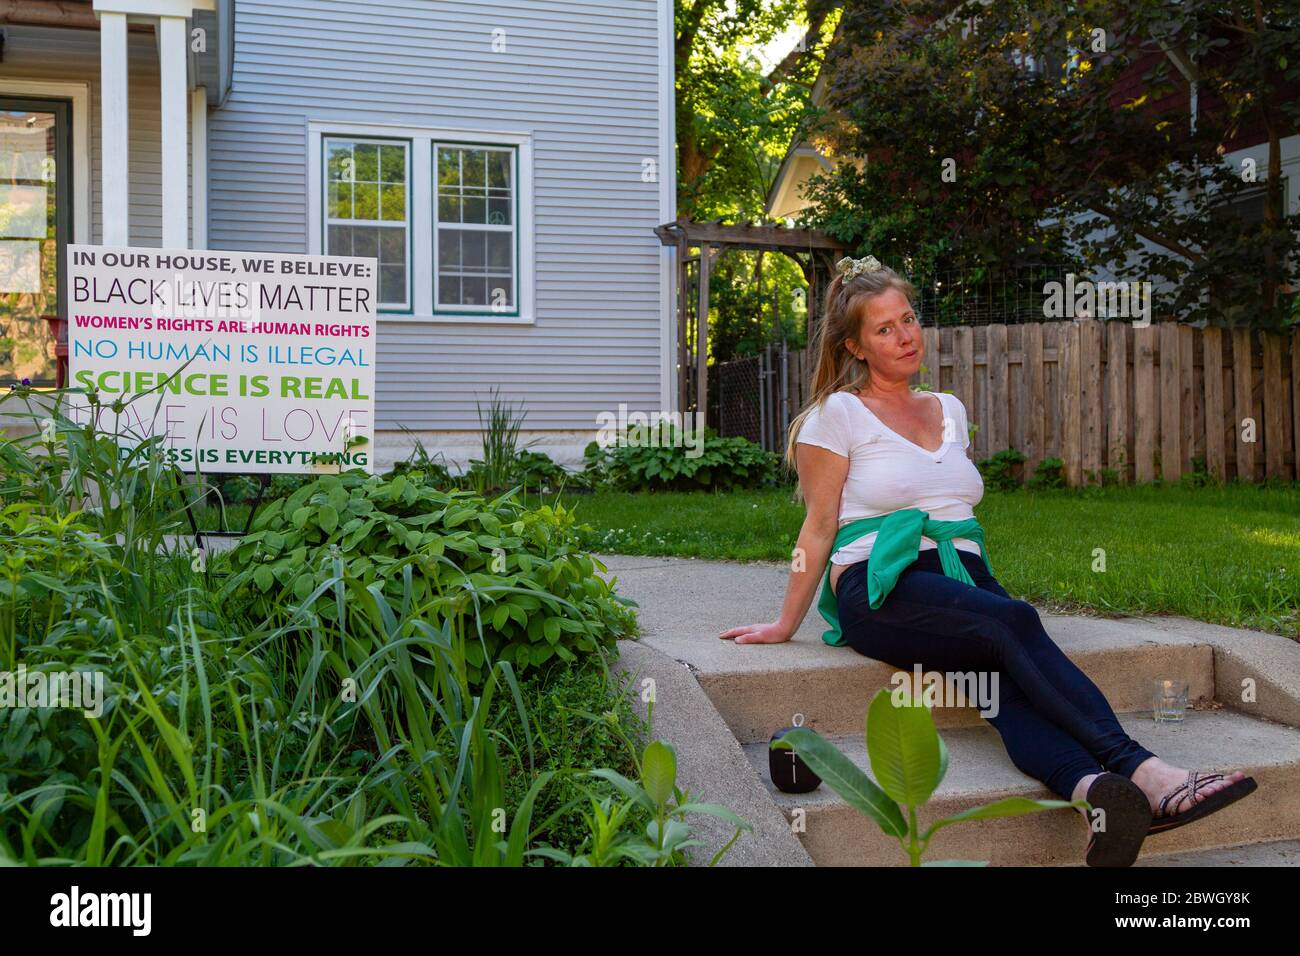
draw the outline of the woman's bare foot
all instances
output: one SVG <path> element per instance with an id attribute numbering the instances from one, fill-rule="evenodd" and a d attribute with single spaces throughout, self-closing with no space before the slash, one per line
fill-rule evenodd
<path id="1" fill-rule="evenodd" d="M 1152 757 L 1140 765 L 1134 772 L 1131 779 L 1143 790 L 1151 804 L 1153 815 L 1160 813 L 1160 803 L 1168 794 L 1187 782 L 1189 770 L 1173 766 L 1156 757 Z M 1186 788 L 1169 801 L 1165 809 L 1165 816 L 1173 816 L 1186 811 L 1206 797 L 1244 778 L 1245 774 L 1240 771 L 1233 771 L 1216 780 L 1197 785 L 1195 797 L 1190 796 Z"/>

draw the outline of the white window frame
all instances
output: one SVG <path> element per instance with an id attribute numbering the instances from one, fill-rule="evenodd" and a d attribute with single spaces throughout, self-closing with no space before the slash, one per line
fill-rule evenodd
<path id="1" fill-rule="evenodd" d="M 526 132 L 455 128 L 414 127 L 392 124 L 356 123 L 310 120 L 307 124 L 308 193 L 307 216 L 308 252 L 322 255 L 323 229 L 323 141 L 328 136 L 409 140 L 410 148 L 408 163 L 408 189 L 411 310 L 407 312 L 379 312 L 377 318 L 383 322 L 412 322 L 491 326 L 518 324 L 535 324 L 533 180 L 532 135 Z M 517 241 L 516 314 L 447 312 L 435 310 L 435 216 L 433 149 L 435 143 L 453 145 L 515 146 Z"/>
<path id="2" fill-rule="evenodd" d="M 410 314 L 413 308 L 412 279 L 412 229 L 413 209 L 411 199 L 411 144 L 406 140 L 394 138 L 365 137 L 324 133 L 321 137 L 322 164 L 325 160 L 324 143 L 329 139 L 345 141 L 354 145 L 402 146 L 406 153 L 405 161 L 406 179 L 404 186 L 405 198 L 405 214 L 402 223 L 405 233 L 406 266 L 405 301 L 399 305 L 378 306 L 378 276 L 376 296 L 378 314 Z M 322 223 L 320 240 L 324 249 L 327 245 L 327 231 L 331 225 L 354 225 L 393 228 L 395 220 L 361 220 L 357 219 L 339 220 L 330 219 L 326 214 L 329 209 L 325 206 L 322 213 L 325 217 Z M 322 178 L 322 189 L 329 184 Z M 377 202 L 382 203 L 382 197 L 377 194 Z"/>

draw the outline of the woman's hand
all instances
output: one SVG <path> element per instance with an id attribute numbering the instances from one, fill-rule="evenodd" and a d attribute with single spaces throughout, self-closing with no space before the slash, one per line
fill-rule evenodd
<path id="1" fill-rule="evenodd" d="M 799 443 L 797 453 L 798 474 L 808 509 L 792 556 L 802 559 L 793 561 L 781 612 L 775 621 L 733 628 L 720 634 L 720 639 L 734 639 L 737 644 L 775 644 L 789 641 L 798 629 L 815 597 L 830 555 L 838 526 L 838 515 L 842 491 L 848 473 L 849 459 L 828 449 L 805 443 Z"/>
<path id="2" fill-rule="evenodd" d="M 779 622 L 758 624 L 736 627 L 719 634 L 721 639 L 735 639 L 736 644 L 762 643 L 767 644 L 787 642 L 792 636 L 790 630 Z"/>

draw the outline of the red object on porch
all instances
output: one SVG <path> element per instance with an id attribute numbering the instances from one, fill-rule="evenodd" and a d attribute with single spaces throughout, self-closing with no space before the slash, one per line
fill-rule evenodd
<path id="1" fill-rule="evenodd" d="M 56 341 L 56 388 L 66 388 L 67 380 L 68 352 L 67 329 L 67 322 L 56 315 L 43 315 L 42 317 L 50 326 Z"/>

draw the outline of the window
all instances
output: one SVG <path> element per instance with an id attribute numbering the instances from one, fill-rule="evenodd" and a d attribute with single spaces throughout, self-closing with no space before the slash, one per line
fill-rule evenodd
<path id="1" fill-rule="evenodd" d="M 1231 223 L 1259 224 L 1264 222 L 1267 205 L 1267 183 L 1254 189 L 1242 189 L 1238 195 L 1231 199 L 1220 199 L 1211 206 L 1210 215 L 1213 222 L 1220 225 Z M 1281 182 L 1282 205 L 1283 215 L 1288 207 L 1287 200 L 1287 177 L 1282 177 Z"/>
<path id="2" fill-rule="evenodd" d="M 1268 267 L 1266 257 L 1267 243 L 1259 241 L 1263 231 L 1268 199 L 1268 182 L 1263 182 L 1253 187 L 1237 187 L 1231 197 L 1216 195 L 1212 197 L 1208 212 L 1209 224 L 1218 234 L 1233 241 L 1241 252 L 1234 256 L 1239 268 L 1214 274 L 1209 281 L 1209 305 L 1228 318 L 1248 322 L 1248 309 L 1240 303 L 1259 293 L 1261 279 Z M 1280 183 L 1283 215 L 1288 208 L 1288 179 L 1282 176 Z M 1228 156 L 1228 167 L 1235 172 L 1241 169 L 1242 155 Z M 1286 279 L 1282 277 L 1282 293 L 1287 293 Z M 1286 271 L 1290 271 L 1294 258 L 1289 258 Z"/>
<path id="3" fill-rule="evenodd" d="M 511 148 L 435 144 L 435 270 L 435 312 L 517 312 L 515 286 L 516 264 L 516 197 L 515 150 Z"/>
<path id="4" fill-rule="evenodd" d="M 326 137 L 324 146 L 325 164 L 325 254 L 376 258 L 378 262 L 377 288 L 379 309 L 401 312 L 411 310 L 409 271 L 410 228 L 409 187 L 409 143 L 402 141 Z"/>
<path id="5" fill-rule="evenodd" d="M 307 125 L 309 158 L 308 250 L 313 253 L 376 257 L 379 261 L 378 288 L 382 320 L 463 324 L 532 324 L 535 320 L 532 134 L 524 131 L 412 127 L 393 124 L 310 120 Z"/>
<path id="6" fill-rule="evenodd" d="M 66 305 L 59 293 L 71 231 L 70 105 L 67 101 L 7 97 L 0 100 L 0 386 L 25 379 L 37 386 L 55 386 L 66 360 L 61 353 L 59 329 L 66 317 Z"/>

